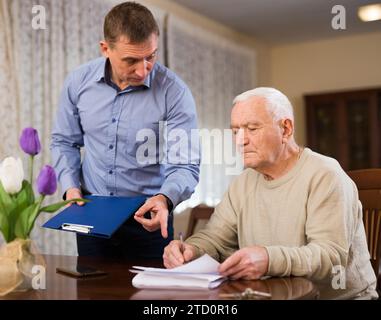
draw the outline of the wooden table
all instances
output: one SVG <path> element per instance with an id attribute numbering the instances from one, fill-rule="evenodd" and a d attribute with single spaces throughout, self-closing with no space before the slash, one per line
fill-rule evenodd
<path id="1" fill-rule="evenodd" d="M 59 256 L 45 255 L 46 267 L 46 289 L 11 293 L 1 299 L 9 300 L 19 299 L 38 300 L 83 300 L 98 299 L 107 300 L 111 299 L 120 300 L 218 300 L 222 299 L 218 294 L 241 292 L 248 288 L 265 292 L 271 293 L 272 299 L 281 300 L 308 299 L 316 299 L 318 295 L 318 290 L 312 282 L 304 278 L 297 277 L 283 278 L 272 278 L 264 280 L 250 281 L 227 281 L 214 290 L 177 290 L 137 289 L 132 286 L 132 278 L 136 275 L 129 272 L 130 266 L 137 265 L 162 267 L 161 261 L 119 261 L 90 257 Z M 106 276 L 81 279 L 69 277 L 56 272 L 56 267 L 72 266 L 78 264 L 94 267 L 107 272 Z"/>

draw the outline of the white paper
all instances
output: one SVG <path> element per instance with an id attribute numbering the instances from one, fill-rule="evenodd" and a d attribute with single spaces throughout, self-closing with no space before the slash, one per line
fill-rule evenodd
<path id="1" fill-rule="evenodd" d="M 170 269 L 162 268 L 157 268 L 137 266 L 133 266 L 133 268 L 142 270 L 147 271 L 157 272 L 170 273 L 185 273 L 208 274 L 213 274 L 218 275 L 218 267 L 221 264 L 207 254 L 204 255 L 190 262 L 175 268 Z"/>
<path id="2" fill-rule="evenodd" d="M 133 279 L 132 283 L 134 287 L 141 288 L 151 288 L 170 289 L 177 288 L 200 289 L 200 288 L 207 289 L 214 289 L 227 279 L 223 277 L 218 273 L 219 263 L 208 255 L 206 254 L 201 257 L 186 264 L 172 269 L 143 267 L 141 266 L 134 266 L 134 268 L 139 270 L 130 270 L 138 273 Z"/>

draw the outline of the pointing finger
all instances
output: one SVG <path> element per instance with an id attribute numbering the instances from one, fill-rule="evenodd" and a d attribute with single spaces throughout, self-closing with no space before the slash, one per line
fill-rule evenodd
<path id="1" fill-rule="evenodd" d="M 160 215 L 160 219 L 161 233 L 164 239 L 168 237 L 167 223 L 168 215 L 168 210 L 166 210 L 166 212 Z"/>

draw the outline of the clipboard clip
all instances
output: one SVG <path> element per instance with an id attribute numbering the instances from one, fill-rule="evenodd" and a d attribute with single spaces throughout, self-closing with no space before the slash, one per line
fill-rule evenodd
<path id="1" fill-rule="evenodd" d="M 94 227 L 92 226 L 76 224 L 68 223 L 64 223 L 61 225 L 61 229 L 63 230 L 72 231 L 89 234 Z"/>

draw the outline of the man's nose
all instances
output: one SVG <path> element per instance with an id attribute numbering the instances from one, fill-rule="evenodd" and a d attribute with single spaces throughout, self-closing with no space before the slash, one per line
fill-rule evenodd
<path id="1" fill-rule="evenodd" d="M 247 134 L 246 133 L 244 129 L 239 129 L 236 136 L 236 144 L 239 146 L 243 146 L 247 144 L 248 142 Z"/>
<path id="2" fill-rule="evenodd" d="M 138 77 L 141 78 L 145 78 L 148 74 L 149 70 L 147 61 L 143 59 L 141 62 L 140 60 L 138 64 L 137 64 L 135 72 Z"/>

